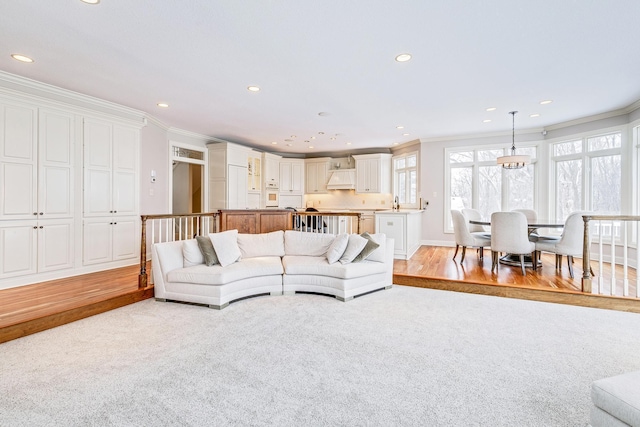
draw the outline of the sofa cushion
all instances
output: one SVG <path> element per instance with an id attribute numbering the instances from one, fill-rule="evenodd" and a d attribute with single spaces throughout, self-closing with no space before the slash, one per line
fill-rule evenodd
<path id="1" fill-rule="evenodd" d="M 239 280 L 260 276 L 276 275 L 283 274 L 284 271 L 280 257 L 255 257 L 253 258 L 243 259 L 225 267 L 218 265 L 208 267 L 203 264 L 199 265 L 170 271 L 167 275 L 168 282 L 189 283 L 207 285 L 222 285 Z"/>
<path id="2" fill-rule="evenodd" d="M 366 239 L 367 239 L 367 243 L 361 252 L 354 258 L 352 262 L 359 262 L 364 260 L 378 248 L 379 244 L 375 242 L 368 232 L 365 232 L 360 235 Z"/>
<path id="3" fill-rule="evenodd" d="M 348 234 L 344 233 L 335 236 L 333 243 L 329 247 L 326 255 L 328 263 L 332 264 L 336 262 L 341 258 L 343 254 L 346 249 L 348 242 Z"/>
<path id="4" fill-rule="evenodd" d="M 285 249 L 285 254 L 288 255 L 313 256 L 325 256 L 329 247 L 335 238 L 335 234 L 323 233 L 315 233 L 287 230 L 284 235 Z"/>
<path id="5" fill-rule="evenodd" d="M 284 244 L 284 231 L 280 230 L 274 232 L 258 234 L 246 234 L 240 233 L 237 237 L 237 243 L 241 253 L 242 259 L 247 258 L 269 256 L 277 256 L 281 257 L 285 255 Z"/>
<path id="6" fill-rule="evenodd" d="M 190 239 L 182 242 L 183 263 L 184 267 L 203 264 L 205 261 L 203 254 L 199 247 L 198 243 L 196 239 Z"/>
<path id="7" fill-rule="evenodd" d="M 345 264 L 351 263 L 355 258 L 365 247 L 368 241 L 368 240 L 357 234 L 349 235 L 348 245 L 340 259 L 340 263 Z"/>
<path id="8" fill-rule="evenodd" d="M 375 234 L 369 234 L 369 237 L 380 246 L 372 252 L 365 260 L 385 263 L 386 239 L 386 234 L 382 233 L 377 233 Z"/>
<path id="9" fill-rule="evenodd" d="M 630 426 L 640 426 L 640 371 L 635 371 L 616 376 L 598 380 L 592 383 L 591 392 L 591 398 L 594 405 Z"/>
<path id="10" fill-rule="evenodd" d="M 211 241 L 209 237 L 200 236 L 196 236 L 196 240 L 200 251 L 203 257 L 204 264 L 208 266 L 214 265 L 219 263 L 217 256 L 214 249 Z M 185 262 L 185 268 L 187 266 Z"/>
<path id="11" fill-rule="evenodd" d="M 224 232 L 214 233 L 210 233 L 209 235 L 219 262 L 222 267 L 225 267 L 237 261 L 241 258 L 241 253 L 237 243 L 238 230 L 229 230 Z"/>
<path id="12" fill-rule="evenodd" d="M 291 256 L 287 255 L 282 258 L 285 274 L 290 275 L 312 275 L 327 276 L 342 279 L 348 279 L 362 277 L 385 272 L 386 267 L 384 263 L 371 262 L 367 260 L 357 263 L 351 263 L 344 265 L 340 263 L 329 264 L 328 260 L 322 256 L 318 257 L 302 256 Z"/>

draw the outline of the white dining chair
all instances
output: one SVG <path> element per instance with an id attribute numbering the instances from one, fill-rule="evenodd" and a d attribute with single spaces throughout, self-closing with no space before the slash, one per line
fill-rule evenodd
<path id="1" fill-rule="evenodd" d="M 474 247 L 479 248 L 479 252 L 480 260 L 483 260 L 483 256 L 484 252 L 483 248 L 491 245 L 491 239 L 487 237 L 479 235 L 475 235 L 470 232 L 468 226 L 468 221 L 464 215 L 459 210 L 452 210 L 451 212 L 454 230 L 456 245 L 456 249 L 453 257 L 454 261 L 460 246 L 462 247 L 462 252 L 460 262 L 464 261 L 466 251 L 466 247 Z"/>
<path id="2" fill-rule="evenodd" d="M 468 221 L 475 220 L 482 220 L 482 216 L 479 210 L 469 208 L 465 208 L 460 210 L 467 220 L 467 225 L 470 232 L 473 233 L 480 233 L 486 237 L 489 237 L 489 234 L 484 226 L 476 224 L 470 224 Z"/>
<path id="3" fill-rule="evenodd" d="M 536 211 L 531 209 L 513 209 L 512 212 L 520 212 L 524 214 L 527 220 L 527 223 L 530 224 L 536 223 L 538 217 Z M 528 229 L 529 236 L 529 240 L 535 241 L 538 238 L 537 229 Z"/>
<path id="4" fill-rule="evenodd" d="M 561 270 L 562 258 L 563 255 L 567 256 L 567 261 L 571 278 L 574 278 L 573 265 L 573 256 L 582 256 L 583 251 L 584 233 L 584 222 L 582 216 L 588 214 L 587 212 L 573 212 L 567 218 L 560 238 L 556 240 L 539 240 L 535 242 L 536 254 L 536 260 L 542 251 L 556 254 L 556 268 Z"/>
<path id="5" fill-rule="evenodd" d="M 491 216 L 491 229 L 492 273 L 497 266 L 500 252 L 510 254 L 519 255 L 522 273 L 526 275 L 524 260 L 524 256 L 530 254 L 535 262 L 535 243 L 530 241 L 528 232 L 527 219 L 522 212 L 494 212 Z M 536 263 L 533 261 L 533 268 L 536 269 Z"/>

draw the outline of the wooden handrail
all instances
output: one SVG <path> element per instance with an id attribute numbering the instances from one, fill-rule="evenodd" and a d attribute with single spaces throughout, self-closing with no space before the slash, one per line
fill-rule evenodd
<path id="1" fill-rule="evenodd" d="M 173 214 L 141 215 L 141 232 L 140 255 L 140 270 L 138 284 L 139 288 L 146 288 L 148 284 L 148 278 L 146 268 L 147 260 L 146 255 L 147 247 L 146 236 L 147 220 L 164 219 L 175 219 L 187 217 L 197 217 L 201 228 L 203 224 L 202 219 L 205 217 L 212 217 L 215 221 L 219 216 L 218 212 L 212 212 L 210 213 Z M 218 229 L 216 221 L 216 231 Z"/>

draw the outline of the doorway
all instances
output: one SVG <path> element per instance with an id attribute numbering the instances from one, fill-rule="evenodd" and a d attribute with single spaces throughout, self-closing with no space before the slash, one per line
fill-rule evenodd
<path id="1" fill-rule="evenodd" d="M 205 212 L 207 208 L 207 183 L 206 176 L 207 148 L 195 146 L 170 141 L 170 151 L 171 171 L 170 178 L 171 198 L 170 202 L 171 212 L 173 215 L 200 213 Z"/>

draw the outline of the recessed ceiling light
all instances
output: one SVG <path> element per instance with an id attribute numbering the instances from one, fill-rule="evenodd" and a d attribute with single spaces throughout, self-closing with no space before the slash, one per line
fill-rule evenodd
<path id="1" fill-rule="evenodd" d="M 346 142 L 346 145 L 350 145 L 353 143 L 350 142 Z"/>
<path id="2" fill-rule="evenodd" d="M 335 138 L 337 137 L 331 137 L 330 140 L 332 140 L 332 141 L 337 139 Z"/>
<path id="3" fill-rule="evenodd" d="M 488 123 L 492 121 L 491 119 L 487 119 L 483 120 L 483 123 Z"/>
<path id="4" fill-rule="evenodd" d="M 321 131 L 319 132 L 318 133 L 318 134 L 323 135 L 326 133 Z"/>
<path id="5" fill-rule="evenodd" d="M 289 143 L 289 144 L 286 145 L 289 147 L 291 147 L 293 145 Z"/>
<path id="6" fill-rule="evenodd" d="M 498 108 L 496 107 L 490 107 L 485 109 L 487 110 L 485 111 L 490 112 L 494 111 Z"/>
<path id="7" fill-rule="evenodd" d="M 311 136 L 310 139 L 313 140 L 317 138 L 315 136 Z"/>
<path id="8" fill-rule="evenodd" d="M 395 59 L 398 62 L 405 62 L 409 61 L 412 57 L 412 55 L 407 53 L 403 53 L 396 56 Z"/>
<path id="9" fill-rule="evenodd" d="M 311 145 L 307 148 L 312 149 L 315 147 Z"/>
<path id="10" fill-rule="evenodd" d="M 408 136 L 411 134 L 407 133 L 403 133 L 403 136 Z"/>
<path id="11" fill-rule="evenodd" d="M 12 54 L 11 56 L 12 58 L 21 62 L 28 63 L 32 63 L 35 61 L 31 58 L 20 54 Z"/>
<path id="12" fill-rule="evenodd" d="M 331 114 L 327 112 L 326 112 L 320 112 L 319 111 L 318 116 L 327 116 Z"/>
<path id="13" fill-rule="evenodd" d="M 260 91 L 260 87 L 256 86 L 248 86 L 247 89 L 248 90 L 252 92 L 256 92 Z"/>
<path id="14" fill-rule="evenodd" d="M 540 114 L 538 113 L 533 113 L 535 114 L 530 114 L 530 117 L 533 118 L 540 117 Z"/>
<path id="15" fill-rule="evenodd" d="M 94 5 L 100 3 L 100 0 L 80 0 L 85 3 Z"/>
<path id="16" fill-rule="evenodd" d="M 276 145 L 279 143 L 276 141 L 271 142 L 272 145 Z"/>
<path id="17" fill-rule="evenodd" d="M 310 142 L 310 140 L 306 140 L 303 142 L 308 143 Z"/>
<path id="18" fill-rule="evenodd" d="M 541 105 L 545 105 L 549 104 L 553 102 L 552 100 L 544 100 L 540 102 Z"/>
<path id="19" fill-rule="evenodd" d="M 291 138 L 295 138 L 298 136 L 295 135 L 291 135 Z"/>
<path id="20" fill-rule="evenodd" d="M 394 142 L 393 145 L 395 146 L 400 144 L 398 142 Z"/>
<path id="21" fill-rule="evenodd" d="M 395 129 L 404 129 L 404 126 L 400 125 L 395 127 L 397 128 Z"/>
<path id="22" fill-rule="evenodd" d="M 169 106 L 169 104 L 165 103 L 160 102 L 162 103 L 157 103 L 157 106 L 163 108 L 168 108 Z"/>

